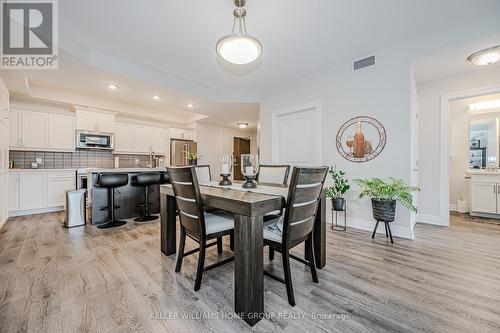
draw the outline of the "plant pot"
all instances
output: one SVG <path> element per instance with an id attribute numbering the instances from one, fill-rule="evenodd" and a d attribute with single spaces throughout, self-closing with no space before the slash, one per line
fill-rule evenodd
<path id="1" fill-rule="evenodd" d="M 395 218 L 396 204 L 396 200 L 385 200 L 375 199 L 371 198 L 372 206 L 372 210 L 374 219 L 381 222 L 393 222 Z"/>
<path id="2" fill-rule="evenodd" d="M 332 206 L 335 211 L 343 211 L 345 208 L 345 199 L 343 198 L 332 198 Z"/>
<path id="3" fill-rule="evenodd" d="M 197 160 L 188 160 L 188 165 L 191 166 L 196 166 L 197 164 Z"/>

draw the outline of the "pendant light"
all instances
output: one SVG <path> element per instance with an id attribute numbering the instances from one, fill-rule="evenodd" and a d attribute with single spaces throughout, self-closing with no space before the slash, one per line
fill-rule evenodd
<path id="1" fill-rule="evenodd" d="M 223 59 L 234 64 L 241 65 L 250 64 L 261 56 L 263 49 L 262 45 L 258 39 L 248 34 L 247 34 L 245 18 L 246 14 L 246 10 L 243 8 L 247 0 L 233 0 L 237 8 L 233 11 L 234 18 L 233 23 L 233 28 L 231 34 L 225 36 L 218 40 L 216 47 L 217 54 Z"/>

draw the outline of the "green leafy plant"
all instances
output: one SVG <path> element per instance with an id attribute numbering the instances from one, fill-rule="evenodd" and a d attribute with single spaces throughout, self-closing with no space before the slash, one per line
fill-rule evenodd
<path id="1" fill-rule="evenodd" d="M 346 173 L 344 171 L 338 170 L 334 167 L 330 167 L 328 172 L 333 180 L 333 186 L 328 187 L 324 190 L 326 190 L 326 196 L 332 198 L 342 198 L 345 193 L 350 189 L 350 185 L 348 184 L 348 180 L 344 177 Z"/>
<path id="2" fill-rule="evenodd" d="M 198 159 L 198 155 L 195 153 L 194 153 L 187 151 L 183 151 L 187 154 L 187 158 L 189 161 L 193 161 Z"/>
<path id="3" fill-rule="evenodd" d="M 359 196 L 361 198 L 366 197 L 370 197 L 377 200 L 390 201 L 395 200 L 401 203 L 405 207 L 411 211 L 416 213 L 417 209 L 413 204 L 413 200 L 412 193 L 420 191 L 420 188 L 407 185 L 403 180 L 391 177 L 388 181 L 378 178 L 366 179 L 358 178 L 353 180 L 361 189 Z"/>

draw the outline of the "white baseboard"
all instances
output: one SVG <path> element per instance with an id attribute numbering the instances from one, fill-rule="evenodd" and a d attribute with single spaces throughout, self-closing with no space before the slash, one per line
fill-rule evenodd
<path id="1" fill-rule="evenodd" d="M 449 206 L 449 210 L 452 211 L 456 212 L 457 210 L 457 204 L 450 204 Z"/>
<path id="2" fill-rule="evenodd" d="M 368 220 L 357 218 L 347 216 L 347 227 L 362 230 L 373 232 L 376 222 L 373 220 Z M 408 224 L 408 229 L 402 226 L 391 223 L 391 231 L 393 236 L 408 239 L 414 239 L 412 231 Z M 377 234 L 385 234 L 385 229 L 380 222 L 377 230 Z M 327 220 L 331 221 L 331 214 L 327 215 Z"/>
<path id="3" fill-rule="evenodd" d="M 30 215 L 37 214 L 54 212 L 63 211 L 64 209 L 64 207 L 60 206 L 62 207 L 56 207 L 39 209 L 29 210 L 19 211 L 9 212 L 9 216 L 12 217 Z"/>
<path id="4" fill-rule="evenodd" d="M 418 223 L 422 223 L 436 225 L 442 225 L 441 221 L 440 216 L 436 215 L 418 214 L 417 215 L 417 221 Z"/>

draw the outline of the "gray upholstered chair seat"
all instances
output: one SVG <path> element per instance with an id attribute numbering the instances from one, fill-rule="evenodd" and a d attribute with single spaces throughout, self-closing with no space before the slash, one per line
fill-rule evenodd
<path id="1" fill-rule="evenodd" d="M 213 211 L 209 213 L 205 213 L 206 232 L 208 236 L 208 234 L 212 234 L 228 230 L 234 229 L 234 219 L 232 215 L 226 212 L 222 211 Z"/>
<path id="2" fill-rule="evenodd" d="M 283 218 L 283 216 L 285 215 L 282 215 L 282 216 L 271 220 L 264 223 L 263 238 L 272 241 L 279 243 L 283 242 L 282 241 Z"/>

